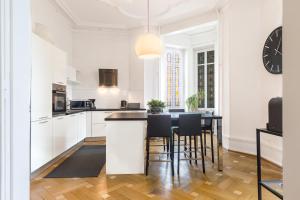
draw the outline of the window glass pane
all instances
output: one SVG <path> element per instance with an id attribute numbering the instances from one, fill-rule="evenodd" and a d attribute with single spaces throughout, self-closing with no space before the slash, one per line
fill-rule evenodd
<path id="1" fill-rule="evenodd" d="M 181 75 L 181 71 L 183 67 L 182 65 L 183 63 L 183 53 L 182 53 L 176 49 L 173 49 L 169 48 L 166 53 L 166 57 L 167 63 L 166 61 L 167 67 L 167 106 L 170 107 L 179 107 L 181 103 L 181 96 L 182 82 L 180 77 Z"/>
<path id="2" fill-rule="evenodd" d="M 200 64 L 204 64 L 205 60 L 205 53 L 203 52 L 199 53 L 198 54 L 198 66 Z"/>
<path id="3" fill-rule="evenodd" d="M 214 92 L 215 85 L 214 68 L 214 64 L 208 64 L 207 67 L 207 107 L 210 108 L 214 108 L 215 96 L 215 90 Z"/>
<path id="4" fill-rule="evenodd" d="M 214 63 L 214 51 L 208 51 L 207 54 L 207 63 Z"/>
<path id="5" fill-rule="evenodd" d="M 200 65 L 199 67 L 198 65 L 198 91 L 200 91 L 204 92 L 205 86 L 205 70 L 204 65 Z M 199 108 L 204 108 L 205 106 L 205 99 L 203 98 L 204 99 L 200 99 L 199 104 Z"/>

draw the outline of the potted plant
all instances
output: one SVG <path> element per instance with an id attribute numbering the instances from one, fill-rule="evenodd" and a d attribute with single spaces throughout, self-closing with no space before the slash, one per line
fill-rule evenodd
<path id="1" fill-rule="evenodd" d="M 154 99 L 150 100 L 147 104 L 149 106 L 150 112 L 154 114 L 157 113 L 163 112 L 163 110 L 166 106 L 164 102 L 163 102 L 159 100 Z"/>
<path id="2" fill-rule="evenodd" d="M 190 112 L 194 112 L 198 111 L 199 104 L 201 104 L 201 101 L 202 103 L 205 97 L 205 95 L 204 90 L 199 90 L 199 92 L 198 93 L 191 96 L 186 100 L 186 102 L 188 109 Z"/>

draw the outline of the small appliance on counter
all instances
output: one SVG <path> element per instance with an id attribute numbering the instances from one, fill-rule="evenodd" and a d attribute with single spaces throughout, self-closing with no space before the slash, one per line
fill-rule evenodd
<path id="1" fill-rule="evenodd" d="M 280 97 L 276 97 L 278 98 L 273 98 L 269 101 L 268 110 L 269 121 L 267 124 L 267 129 L 271 131 L 282 133 L 282 98 Z"/>
<path id="2" fill-rule="evenodd" d="M 71 100 L 70 103 L 70 109 L 73 110 L 87 110 L 92 108 L 92 102 L 89 100 Z"/>
<path id="3" fill-rule="evenodd" d="M 95 103 L 96 99 L 89 99 L 89 100 L 91 103 L 91 109 L 96 109 Z"/>
<path id="4" fill-rule="evenodd" d="M 122 109 L 126 109 L 127 107 L 127 101 L 126 100 L 122 100 L 121 103 L 120 109 L 121 108 Z"/>
<path id="5" fill-rule="evenodd" d="M 52 84 L 52 111 L 54 114 L 57 113 L 66 112 L 66 86 L 62 85 L 54 84 Z"/>

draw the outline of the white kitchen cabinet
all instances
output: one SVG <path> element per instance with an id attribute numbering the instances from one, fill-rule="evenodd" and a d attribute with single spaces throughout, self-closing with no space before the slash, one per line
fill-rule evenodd
<path id="1" fill-rule="evenodd" d="M 79 126 L 78 131 L 79 129 L 78 136 L 78 142 L 79 142 L 85 139 L 87 134 L 86 133 L 86 112 L 81 112 L 80 114 L 79 112 L 79 117 L 78 119 L 79 123 L 78 121 Z"/>
<path id="2" fill-rule="evenodd" d="M 68 120 L 67 116 L 60 116 L 62 117 L 57 117 L 53 118 L 53 153 L 54 157 L 55 157 L 59 155 L 68 149 L 67 133 L 68 127 Z"/>
<path id="3" fill-rule="evenodd" d="M 50 118 L 48 119 L 36 121 L 31 123 L 31 171 L 33 171 L 39 168 L 48 162 L 52 159 L 53 159 L 54 154 L 53 153 L 53 145 L 52 124 L 52 119 Z"/>
<path id="4" fill-rule="evenodd" d="M 67 116 L 67 130 L 66 135 L 67 147 L 68 149 L 72 147 L 73 146 L 78 143 L 79 125 L 79 114 L 72 114 Z"/>
<path id="5" fill-rule="evenodd" d="M 106 137 L 106 123 L 100 123 L 96 124 L 93 124 L 92 127 L 92 137 Z"/>
<path id="6" fill-rule="evenodd" d="M 35 35 L 32 35 L 32 70 L 31 93 L 31 121 L 35 121 L 50 118 L 52 115 L 52 60 L 52 49 L 51 44 L 46 41 Z"/>
<path id="7" fill-rule="evenodd" d="M 86 137 L 92 137 L 92 112 L 88 111 L 87 113 L 86 111 Z"/>
<path id="8" fill-rule="evenodd" d="M 59 49 L 54 46 L 52 46 L 52 59 L 53 75 L 52 79 L 53 83 L 59 84 L 62 85 L 66 85 L 67 83 L 67 56 L 65 52 Z"/>
<path id="9" fill-rule="evenodd" d="M 92 137 L 105 137 L 107 133 L 106 130 L 106 123 L 105 118 L 108 116 L 112 114 L 112 112 L 110 111 L 93 111 L 92 114 Z"/>

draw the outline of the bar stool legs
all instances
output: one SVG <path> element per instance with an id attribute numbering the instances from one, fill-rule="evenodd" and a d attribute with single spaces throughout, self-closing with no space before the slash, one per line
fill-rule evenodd
<path id="1" fill-rule="evenodd" d="M 149 153 L 150 147 L 150 142 L 148 137 L 146 140 L 146 171 L 145 169 L 146 173 L 146 177 L 148 175 L 149 161 L 149 155 L 150 151 Z"/>
<path id="2" fill-rule="evenodd" d="M 205 166 L 204 155 L 203 146 L 202 133 L 200 136 L 200 146 L 201 150 L 202 162 L 202 166 L 203 172 L 205 175 Z"/>

